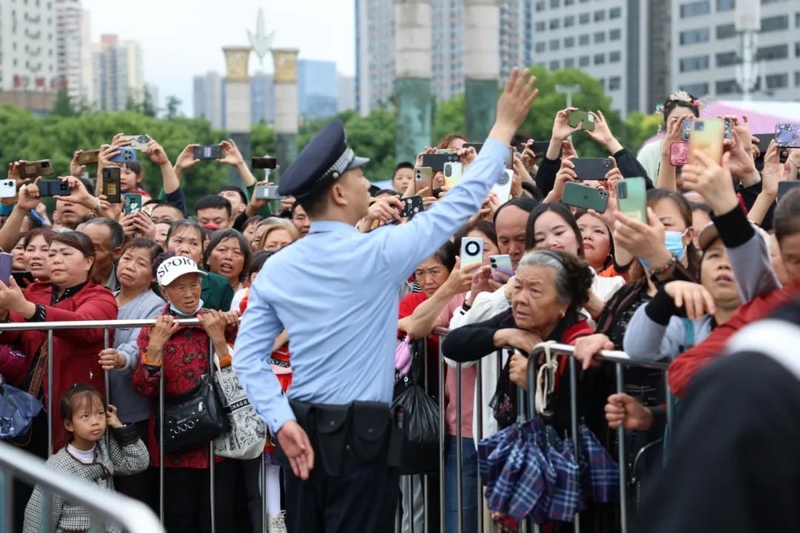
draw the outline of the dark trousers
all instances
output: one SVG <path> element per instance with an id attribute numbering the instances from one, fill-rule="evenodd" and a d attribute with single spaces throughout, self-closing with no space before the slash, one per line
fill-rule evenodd
<path id="1" fill-rule="evenodd" d="M 210 474 L 209 469 L 179 468 L 165 468 L 164 481 L 165 528 L 168 533 L 211 533 Z M 215 464 L 215 500 L 214 505 L 216 533 L 224 533 L 235 529 L 233 508 L 234 504 L 234 490 L 238 466 L 236 461 L 227 460 Z"/>
<path id="2" fill-rule="evenodd" d="M 46 412 L 42 411 L 33 419 L 31 427 L 30 440 L 26 445 L 22 447 L 25 451 L 45 460 L 48 458 L 48 421 Z M 24 522 L 24 515 L 27 504 L 33 492 L 34 487 L 26 482 L 15 479 L 13 485 L 14 486 L 13 503 L 14 531 L 22 531 Z"/>
<path id="3" fill-rule="evenodd" d="M 293 475 L 291 469 L 284 469 L 286 494 L 287 528 L 290 533 L 350 533 L 356 531 L 364 533 L 383 533 L 394 531 L 394 519 L 399 493 L 399 475 L 397 470 L 386 466 L 385 461 L 365 463 L 355 458 L 351 453 L 346 452 L 342 463 L 339 477 L 326 475 L 319 456 L 315 456 L 315 466 L 306 482 Z"/>
<path id="4" fill-rule="evenodd" d="M 114 486 L 116 491 L 131 498 L 141 501 L 150 507 L 157 509 L 157 504 L 155 500 L 154 488 L 157 492 L 157 471 L 149 468 L 144 471 L 137 474 L 123 476 L 119 475 L 114 475 Z M 146 420 L 135 423 L 139 436 L 146 444 L 148 437 L 148 420 Z"/>

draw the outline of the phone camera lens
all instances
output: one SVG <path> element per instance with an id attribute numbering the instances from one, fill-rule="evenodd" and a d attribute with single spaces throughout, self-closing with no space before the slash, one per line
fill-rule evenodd
<path id="1" fill-rule="evenodd" d="M 480 248 L 478 244 L 474 241 L 470 241 L 465 244 L 465 250 L 468 256 L 476 256 L 480 253 Z"/>

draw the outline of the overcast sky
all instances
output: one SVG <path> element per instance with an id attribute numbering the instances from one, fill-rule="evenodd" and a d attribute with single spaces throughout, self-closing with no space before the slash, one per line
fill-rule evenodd
<path id="1" fill-rule="evenodd" d="M 140 0 L 125 4 L 104 0 L 82 0 L 83 8 L 90 11 L 92 40 L 97 41 L 102 33 L 118 34 L 120 39 L 138 41 L 142 47 L 145 81 L 158 87 L 162 107 L 170 94 L 182 99 L 184 114 L 192 116 L 192 76 L 214 70 L 224 75 L 225 67 L 222 47 L 230 45 L 249 45 L 247 29 L 255 33 L 258 8 L 264 8 L 267 33 L 274 32 L 273 47 L 290 47 L 300 49 L 300 58 L 336 61 L 338 72 L 354 76 L 355 69 L 354 4 L 353 0 L 225 0 L 221 1 L 201 0 Z M 254 53 L 250 60 L 250 71 L 272 71 L 272 61 L 269 54 L 265 57 L 263 67 Z"/>

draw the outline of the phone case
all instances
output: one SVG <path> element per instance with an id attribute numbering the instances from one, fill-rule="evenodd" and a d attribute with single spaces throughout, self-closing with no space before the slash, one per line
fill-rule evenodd
<path id="1" fill-rule="evenodd" d="M 420 212 L 424 211 L 424 206 L 423 201 L 421 196 L 413 196 L 411 197 L 400 199 L 404 206 L 400 213 L 400 218 L 407 218 L 412 216 Z"/>
<path id="2" fill-rule="evenodd" d="M 276 158 L 262 157 L 253 157 L 251 160 L 251 169 L 265 169 L 274 170 L 278 167 Z"/>
<path id="3" fill-rule="evenodd" d="M 117 163 L 129 163 L 137 161 L 136 149 L 131 147 L 120 147 L 118 154 L 110 158 L 109 161 Z"/>
<path id="4" fill-rule="evenodd" d="M 538 158 L 546 157 L 545 156 L 549 147 L 550 141 L 536 141 L 532 144 L 531 148 L 534 154 Z"/>
<path id="5" fill-rule="evenodd" d="M 68 183 L 57 179 L 52 179 L 50 180 L 39 180 L 38 187 L 41 197 L 68 196 L 70 192 Z"/>
<path id="6" fill-rule="evenodd" d="M 513 171 L 506 168 L 504 173 L 492 188 L 492 192 L 496 194 L 500 202 L 503 203 L 507 202 L 510 198 L 513 176 Z"/>
<path id="7" fill-rule="evenodd" d="M 702 152 L 718 165 L 722 164 L 723 145 L 725 125 L 723 120 L 719 119 L 715 119 L 703 120 L 697 119 L 693 121 L 692 133 L 690 139 L 690 145 L 689 164 L 695 164 L 695 152 L 698 151 Z"/>
<path id="8" fill-rule="evenodd" d="M 121 197 L 120 168 L 115 167 L 103 168 L 103 194 L 107 197 L 107 201 L 111 203 L 121 203 Z"/>
<path id="9" fill-rule="evenodd" d="M 460 260 L 461 260 L 461 269 L 476 264 L 481 265 L 483 261 L 484 240 L 481 238 L 476 238 L 464 237 L 461 242 Z"/>
<path id="10" fill-rule="evenodd" d="M 643 223 L 648 224 L 646 196 L 646 184 L 644 178 L 626 178 L 617 183 L 617 192 L 619 211 Z"/>
<path id="11" fill-rule="evenodd" d="M 795 181 L 782 181 L 778 183 L 778 194 L 777 199 L 779 203 L 784 195 L 791 191 L 793 189 L 800 187 L 800 181 L 793 180 Z"/>
<path id="12" fill-rule="evenodd" d="M 689 152 L 690 146 L 688 142 L 674 142 L 670 147 L 670 162 L 672 166 L 679 167 L 687 164 L 689 160 Z"/>
<path id="13" fill-rule="evenodd" d="M 53 172 L 50 160 L 41 160 L 37 161 L 28 162 L 19 167 L 19 172 L 20 178 L 24 180 L 29 178 L 32 179 L 38 177 L 44 177 L 53 175 Z"/>
<path id="14" fill-rule="evenodd" d="M 418 195 L 422 190 L 427 188 L 426 196 L 433 196 L 432 184 L 433 172 L 430 167 L 421 167 L 415 169 L 415 191 Z"/>
<path id="15" fill-rule="evenodd" d="M 725 124 L 724 131 L 724 139 L 732 139 L 733 127 L 733 123 L 732 119 L 724 119 Z"/>
<path id="16" fill-rule="evenodd" d="M 595 129 L 594 116 L 588 112 L 584 111 L 571 111 L 568 115 L 568 123 L 573 128 L 577 128 L 581 122 L 583 123 L 581 127 L 583 130 L 592 131 Z"/>
<path id="17" fill-rule="evenodd" d="M 97 164 L 99 159 L 99 150 L 93 150 L 91 151 L 81 151 L 78 157 L 78 163 L 81 165 L 86 165 Z"/>
<path id="18" fill-rule="evenodd" d="M 137 212 L 141 210 L 142 206 L 142 198 L 141 194 L 133 193 L 129 193 L 124 196 L 124 206 L 123 211 L 125 215 L 129 215 Z"/>
<path id="19" fill-rule="evenodd" d="M 499 272 L 504 274 L 509 277 L 514 275 L 512 263 L 509 255 L 491 255 L 489 259 L 490 266 L 493 272 Z M 495 281 L 501 281 L 498 277 L 494 276 Z"/>
<path id="20" fill-rule="evenodd" d="M 569 182 L 565 184 L 564 191 L 562 195 L 561 202 L 567 205 L 584 209 L 592 209 L 600 213 L 604 213 L 607 207 L 608 199 L 609 196 L 607 191 L 589 186 L 576 183 Z"/>
<path id="21" fill-rule="evenodd" d="M 613 167 L 612 161 L 608 158 L 577 158 L 572 160 L 576 174 L 579 180 L 605 180 L 605 176 Z"/>
<path id="22" fill-rule="evenodd" d="M 463 171 L 463 165 L 459 162 L 447 162 L 444 166 L 443 171 L 445 178 L 445 184 L 449 187 L 453 187 L 461 180 Z"/>
<path id="23" fill-rule="evenodd" d="M 10 283 L 11 276 L 13 261 L 13 255 L 10 253 L 0 252 L 0 279 L 7 287 Z"/>
<path id="24" fill-rule="evenodd" d="M 779 147 L 796 148 L 800 147 L 800 124 L 783 123 L 776 126 L 775 140 Z"/>
<path id="25" fill-rule="evenodd" d="M 0 198 L 16 198 L 17 192 L 16 181 L 12 179 L 6 179 L 4 180 L 0 180 Z"/>
<path id="26" fill-rule="evenodd" d="M 148 135 L 126 135 L 121 138 L 130 141 L 130 147 L 141 151 L 146 150 L 151 139 Z"/>

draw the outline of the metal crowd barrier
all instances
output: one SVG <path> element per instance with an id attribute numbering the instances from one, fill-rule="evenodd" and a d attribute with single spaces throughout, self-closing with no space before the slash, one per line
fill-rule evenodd
<path id="1" fill-rule="evenodd" d="M 447 426 L 446 422 L 445 373 L 441 370 L 447 368 L 456 371 L 455 385 L 456 389 L 455 405 L 456 409 L 456 500 L 458 509 L 464 509 L 462 450 L 461 446 L 462 398 L 462 363 L 457 363 L 453 366 L 446 363 L 441 352 L 441 342 L 449 331 L 438 327 L 432 334 L 440 340 L 438 397 L 440 409 L 440 441 L 439 494 L 440 530 L 445 531 L 446 511 L 445 474 Z M 537 360 L 548 345 L 552 355 L 569 355 L 571 432 L 574 449 L 578 451 L 577 378 L 577 365 L 573 353 L 574 347 L 570 345 L 541 343 L 537 345 L 529 356 L 531 360 Z M 624 367 L 633 367 L 663 371 L 667 380 L 668 363 L 635 361 L 622 351 L 604 351 L 596 356 L 597 360 L 615 364 L 617 393 L 624 392 Z M 618 430 L 618 443 L 617 458 L 619 465 L 620 487 L 620 516 L 622 533 L 627 533 L 629 529 L 626 441 L 626 429 L 622 425 Z M 529 363 L 527 376 L 528 384 L 528 395 L 522 388 L 518 388 L 518 423 L 536 415 L 534 398 L 536 365 Z M 490 363 L 480 360 L 476 362 L 475 416 L 476 421 L 474 438 L 477 443 L 483 438 L 483 423 L 484 393 L 482 383 L 482 371 Z M 477 531 L 484 531 L 484 504 L 483 485 L 478 472 Z M 502 370 L 504 353 L 512 349 L 497 349 L 495 359 L 498 377 Z M 414 528 L 414 512 L 407 512 L 409 533 L 418 533 Z M 670 394 L 667 386 L 667 425 L 672 421 Z M 457 532 L 463 533 L 465 529 L 463 513 L 459 512 L 458 517 Z M 520 531 L 539 531 L 538 527 L 522 521 Z M 396 531 L 403 531 L 401 522 L 402 508 L 397 515 Z M 580 515 L 576 515 L 573 522 L 575 532 L 580 532 Z M 429 518 L 426 509 L 424 530 L 429 531 Z M 427 475 L 423 501 L 428 502 Z M 493 533 L 498 530 L 491 522 L 487 530 Z M 427 364 L 427 342 L 425 342 L 425 359 Z"/>
<path id="2" fill-rule="evenodd" d="M 121 328 L 141 328 L 155 325 L 155 319 L 133 320 L 81 321 L 33 323 L 10 323 L 0 324 L 0 332 L 15 331 L 29 331 L 34 330 L 47 331 L 47 361 L 48 369 L 53 369 L 53 332 L 57 330 L 76 329 L 104 329 L 104 348 L 111 348 L 109 330 Z M 160 423 L 159 434 L 159 517 L 161 528 L 139 529 L 129 531 L 163 531 L 164 515 L 164 445 L 163 441 L 164 429 L 164 372 L 162 372 L 159 384 L 159 419 Z M 47 391 L 48 456 L 53 454 L 53 409 L 54 405 L 52 373 L 48 370 Z M 215 477 L 214 444 L 209 442 L 209 490 L 211 521 L 211 531 L 215 531 L 214 517 L 215 507 L 214 483 Z M 262 460 L 259 472 L 260 500 L 262 507 L 262 533 L 267 533 L 268 529 L 265 510 L 266 492 L 266 471 Z M 213 380 L 215 370 L 213 342 L 209 339 L 208 349 L 209 375 Z M 111 396 L 109 372 L 107 370 L 104 377 L 106 402 L 111 404 Z M 200 326 L 199 319 L 182 319 L 175 321 L 182 326 Z M 5 501 L 0 501 L 0 506 L 11 507 L 11 486 L 8 485 Z M 55 482 L 50 488 L 54 491 L 61 493 L 61 488 L 67 485 Z M 39 478 L 32 478 L 32 474 L 21 471 L 23 478 L 39 482 Z M 86 498 L 80 499 L 72 498 L 72 492 L 65 493 L 70 496 L 70 500 L 82 505 Z M 0 458 L 0 466 L 5 466 L 5 447 Z M 1 516 L 11 518 L 11 512 L 3 512 Z M 86 505 L 88 509 L 95 511 L 96 505 Z M 106 509 L 103 513 L 97 512 L 105 516 L 110 512 Z M 19 452 L 27 457 L 31 457 L 26 452 Z M 15 461 L 11 461 L 8 466 L 12 468 Z M 49 469 L 46 473 L 49 477 L 52 473 Z M 123 495 L 113 495 L 117 498 L 123 498 Z"/>

